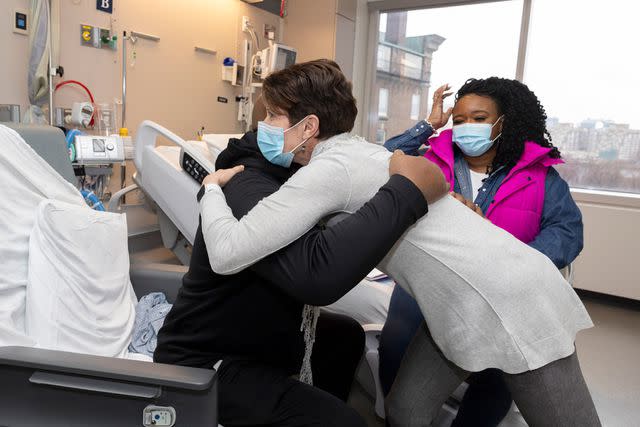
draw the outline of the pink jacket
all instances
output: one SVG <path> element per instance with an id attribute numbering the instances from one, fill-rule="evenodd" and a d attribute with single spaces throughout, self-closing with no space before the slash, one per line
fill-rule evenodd
<path id="1" fill-rule="evenodd" d="M 504 179 L 486 213 L 486 217 L 495 225 L 509 232 L 524 243 L 529 243 L 536 237 L 540 230 L 540 223 L 544 204 L 546 175 L 549 167 L 556 164 L 564 163 L 563 160 L 549 157 L 550 148 L 542 147 L 534 142 L 526 141 L 524 153 L 516 164 Z M 453 191 L 454 187 L 454 153 L 451 130 L 446 130 L 429 140 L 430 149 L 424 156 L 437 164 L 443 172 Z"/>

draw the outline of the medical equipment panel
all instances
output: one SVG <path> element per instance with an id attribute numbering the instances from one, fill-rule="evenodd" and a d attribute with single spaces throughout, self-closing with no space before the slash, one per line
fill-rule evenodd
<path id="1" fill-rule="evenodd" d="M 104 164 L 124 161 L 124 145 L 121 137 L 115 135 L 109 136 L 76 135 L 75 139 L 76 155 L 76 161 L 80 164 Z"/>
<path id="2" fill-rule="evenodd" d="M 260 77 L 263 79 L 267 77 L 270 73 L 281 70 L 295 63 L 297 52 L 295 48 L 280 44 L 275 43 L 258 53 L 262 63 L 259 72 Z"/>
<path id="3" fill-rule="evenodd" d="M 201 184 L 204 179 L 207 175 L 215 170 L 215 162 L 205 143 L 196 141 L 186 141 L 184 145 L 181 147 L 180 156 L 180 165 L 184 171 L 188 173 L 194 180 Z"/>

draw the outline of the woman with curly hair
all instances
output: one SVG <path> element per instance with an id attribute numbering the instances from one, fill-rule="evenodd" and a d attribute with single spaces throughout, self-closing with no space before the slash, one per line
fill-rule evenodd
<path id="1" fill-rule="evenodd" d="M 418 147 L 425 143 L 430 147 L 425 156 L 441 168 L 456 197 L 479 214 L 545 255 L 560 269 L 572 262 L 581 251 L 583 244 L 583 227 L 580 212 L 572 198 L 567 184 L 552 166 L 561 163 L 559 150 L 551 144 L 551 138 L 546 128 L 546 114 L 536 95 L 525 85 L 515 80 L 493 77 L 485 79 L 469 79 L 457 92 L 455 106 L 447 111 L 443 111 L 443 99 L 450 95 L 445 84 L 434 92 L 434 104 L 428 121 L 422 121 L 403 134 L 389 140 L 385 145 L 389 150 L 402 149 L 405 153 L 417 155 Z M 385 394 L 389 391 L 408 345 L 424 318 L 416 301 L 398 285 L 392 294 L 387 321 L 381 337 L 380 356 L 380 377 Z M 501 373 L 493 368 L 470 375 L 468 388 L 453 426 L 497 426 L 511 407 L 511 395 Z M 445 125 L 452 114 L 454 127 L 428 140 L 435 131 Z"/>

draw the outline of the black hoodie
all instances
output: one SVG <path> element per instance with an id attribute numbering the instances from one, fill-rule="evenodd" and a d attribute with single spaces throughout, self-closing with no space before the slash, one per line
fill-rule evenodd
<path id="1" fill-rule="evenodd" d="M 158 362 L 203 367 L 210 367 L 222 358 L 251 359 L 282 367 L 292 374 L 299 371 L 304 350 L 303 338 L 300 327 L 303 304 L 324 305 L 332 303 L 353 288 L 387 253 L 399 237 L 427 211 L 426 201 L 415 185 L 405 178 L 396 175 L 359 211 L 329 228 L 316 227 L 288 246 L 237 274 L 225 276 L 214 273 L 210 266 L 201 227 L 197 229 L 190 265 L 174 305 L 158 335 L 158 345 L 153 359 Z M 235 176 L 224 188 L 225 197 L 236 218 L 241 218 L 261 200 L 276 191 L 296 171 L 271 164 L 262 156 L 257 145 L 255 133 L 247 133 L 240 139 L 231 139 L 228 148 L 221 153 L 216 162 L 216 168 L 228 168 L 241 164 L 245 166 L 245 171 Z"/>

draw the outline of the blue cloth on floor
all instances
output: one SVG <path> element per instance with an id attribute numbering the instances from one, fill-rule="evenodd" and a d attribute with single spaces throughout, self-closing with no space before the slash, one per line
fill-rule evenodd
<path id="1" fill-rule="evenodd" d="M 139 353 L 152 357 L 157 344 L 157 334 L 164 322 L 165 317 L 172 308 L 172 304 L 168 303 L 164 294 L 160 292 L 156 292 L 144 296 L 140 300 L 136 308 L 136 315 L 131 343 L 129 345 L 128 350 L 132 352 Z"/>

